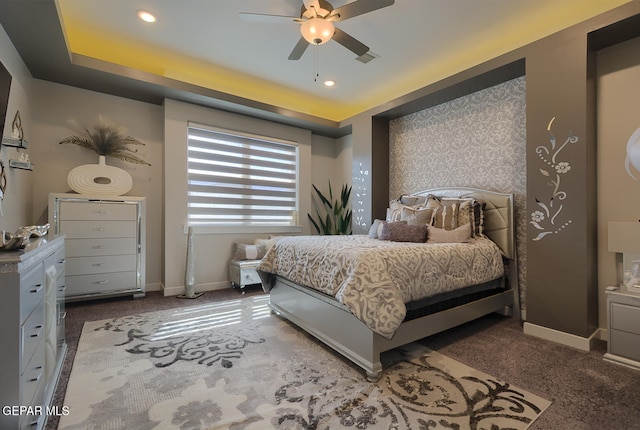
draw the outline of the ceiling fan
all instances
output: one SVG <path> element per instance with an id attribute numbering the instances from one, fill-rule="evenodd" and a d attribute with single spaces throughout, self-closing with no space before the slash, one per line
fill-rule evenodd
<path id="1" fill-rule="evenodd" d="M 303 0 L 300 17 L 277 15 L 246 13 L 239 13 L 242 19 L 255 22 L 276 23 L 283 23 L 295 22 L 300 24 L 301 37 L 288 57 L 289 60 L 299 60 L 309 44 L 320 45 L 325 43 L 332 39 L 351 51 L 360 57 L 369 51 L 369 47 L 335 26 L 334 23 L 338 22 L 386 7 L 394 4 L 394 0 L 357 0 L 335 9 L 327 0 Z"/>

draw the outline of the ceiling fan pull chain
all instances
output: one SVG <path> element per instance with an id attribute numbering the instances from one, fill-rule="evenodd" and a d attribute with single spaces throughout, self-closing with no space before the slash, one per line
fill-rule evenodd
<path id="1" fill-rule="evenodd" d="M 318 68 L 318 46 L 316 43 L 315 48 L 315 71 L 314 82 L 317 82 L 317 78 L 319 77 Z"/>

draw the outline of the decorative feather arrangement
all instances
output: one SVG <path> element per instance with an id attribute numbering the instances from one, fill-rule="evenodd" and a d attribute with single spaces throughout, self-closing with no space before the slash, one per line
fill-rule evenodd
<path id="1" fill-rule="evenodd" d="M 59 142 L 61 144 L 74 144 L 93 151 L 100 155 L 113 157 L 134 164 L 142 164 L 151 166 L 137 155 L 137 149 L 131 149 L 129 145 L 140 146 L 146 145 L 135 138 L 127 135 L 125 129 L 121 126 L 117 125 L 99 114 L 97 122 L 91 128 L 78 126 L 74 123 L 77 134 L 68 137 Z"/>

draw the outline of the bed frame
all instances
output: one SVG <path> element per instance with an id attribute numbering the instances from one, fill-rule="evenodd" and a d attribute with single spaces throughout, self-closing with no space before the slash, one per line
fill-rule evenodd
<path id="1" fill-rule="evenodd" d="M 387 339 L 374 332 L 347 310 L 345 306 L 328 296 L 277 276 L 270 290 L 270 306 L 271 310 L 309 333 L 360 367 L 365 371 L 368 380 L 377 382 L 383 370 L 380 358 L 381 353 L 473 320 L 496 311 L 520 319 L 520 313 L 516 253 L 513 195 L 472 188 L 437 188 L 422 191 L 411 195 L 418 196 L 435 195 L 453 197 L 474 197 L 486 201 L 484 225 L 484 234 L 494 241 L 501 249 L 504 257 L 507 290 L 469 303 L 403 322 L 392 339 Z"/>

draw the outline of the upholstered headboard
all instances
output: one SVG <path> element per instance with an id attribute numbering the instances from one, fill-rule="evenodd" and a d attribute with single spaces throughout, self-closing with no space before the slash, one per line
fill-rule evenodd
<path id="1" fill-rule="evenodd" d="M 484 228 L 483 233 L 497 244 L 506 258 L 516 260 L 514 205 L 513 194 L 507 193 L 502 193 L 474 188 L 458 187 L 444 187 L 424 190 L 410 194 L 414 196 L 427 196 L 430 194 L 437 196 L 454 197 L 472 197 L 478 199 L 484 200 L 486 204 L 484 212 Z"/>

